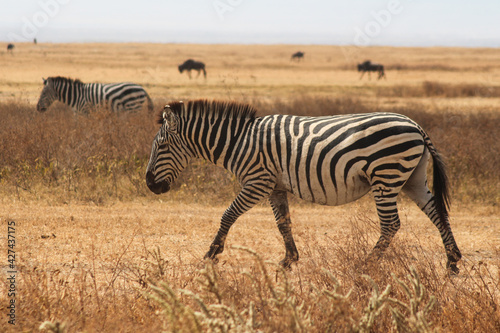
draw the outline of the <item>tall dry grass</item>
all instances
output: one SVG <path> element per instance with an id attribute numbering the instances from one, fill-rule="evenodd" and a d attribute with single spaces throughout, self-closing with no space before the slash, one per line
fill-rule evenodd
<path id="1" fill-rule="evenodd" d="M 63 106 L 55 106 L 45 113 L 37 113 L 32 106 L 21 103 L 0 104 L 1 129 L 0 134 L 0 181 L 4 195 L 14 195 L 20 198 L 45 199 L 61 202 L 75 201 L 101 203 L 111 200 L 128 200 L 138 196 L 151 196 L 145 185 L 144 174 L 149 157 L 152 140 L 157 130 L 153 115 L 143 112 L 128 114 L 118 114 L 106 111 L 99 111 L 87 115 L 75 114 Z M 416 121 L 427 131 L 437 148 L 446 158 L 454 197 L 459 200 L 496 204 L 500 196 L 498 172 L 500 144 L 497 139 L 500 119 L 495 111 L 479 111 L 467 113 L 458 113 L 442 107 L 428 112 L 421 104 L 389 107 L 377 102 L 368 104 L 355 97 L 332 98 L 300 96 L 290 101 L 250 101 L 257 107 L 260 115 L 275 113 L 316 116 L 333 114 L 390 111 L 407 115 Z M 234 196 L 238 190 L 233 175 L 204 161 L 194 161 L 175 183 L 171 195 L 184 199 L 196 196 L 196 200 L 217 199 L 226 201 Z"/>
<path id="2" fill-rule="evenodd" d="M 450 98 L 471 97 L 494 98 L 500 97 L 500 86 L 472 83 L 457 83 L 455 84 L 443 83 L 435 81 L 425 81 L 418 85 L 398 85 L 390 87 L 378 87 L 375 91 L 376 96 L 381 97 L 401 97 L 405 98 L 412 97 L 424 98 L 429 97 L 443 97 Z"/>
<path id="3" fill-rule="evenodd" d="M 479 264 L 466 266 L 459 276 L 448 276 L 444 268 L 434 260 L 431 250 L 420 247 L 415 239 L 400 239 L 392 244 L 385 258 L 373 265 L 364 261 L 369 250 L 366 240 L 374 223 L 365 216 L 355 216 L 350 230 L 333 238 L 318 239 L 311 234 L 303 251 L 310 260 L 301 262 L 290 271 L 284 271 L 273 263 L 266 262 L 253 250 L 246 248 L 229 248 L 232 258 L 216 266 L 209 262 L 170 261 L 165 259 L 159 248 L 145 242 L 138 261 L 130 261 L 128 254 L 131 250 L 129 246 L 124 247 L 112 259 L 94 250 L 86 265 L 68 263 L 67 271 L 26 268 L 21 269 L 22 282 L 19 286 L 21 307 L 17 331 L 37 331 L 42 322 L 47 331 L 61 332 L 100 331 L 125 332 L 147 331 L 182 332 L 465 332 L 494 332 L 500 330 L 500 316 L 499 301 L 500 289 L 499 262 L 493 267 Z"/>

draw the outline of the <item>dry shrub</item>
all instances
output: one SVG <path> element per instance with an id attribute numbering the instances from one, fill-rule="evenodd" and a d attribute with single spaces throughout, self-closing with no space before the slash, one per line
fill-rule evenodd
<path id="1" fill-rule="evenodd" d="M 139 196 L 152 196 L 145 185 L 144 174 L 149 157 L 151 144 L 158 127 L 154 121 L 154 116 L 145 111 L 136 113 L 118 114 L 107 111 L 98 111 L 88 115 L 76 114 L 57 104 L 45 113 L 38 113 L 31 106 L 21 103 L 0 104 L 0 114 L 2 121 L 0 136 L 0 180 L 4 193 L 16 193 L 19 198 L 44 198 L 60 202 L 79 201 L 101 204 L 111 199 L 126 200 Z M 379 104 L 369 105 L 354 97 L 334 98 L 299 96 L 289 101 L 253 102 L 261 115 L 278 113 L 313 116 L 384 111 L 393 111 L 407 115 L 419 123 L 428 133 L 439 151 L 447 158 L 450 176 L 455 198 L 496 203 L 499 198 L 497 167 L 500 163 L 499 157 L 500 145 L 497 139 L 500 120 L 494 111 L 477 111 L 473 113 L 457 113 L 453 110 L 441 109 L 427 111 L 419 104 L 388 108 Z M 174 184 L 172 195 L 181 200 L 207 200 L 214 203 L 214 197 L 224 202 L 234 197 L 240 188 L 231 174 L 204 161 L 196 160 L 185 170 Z"/>
<path id="2" fill-rule="evenodd" d="M 419 63 L 411 64 L 394 63 L 384 66 L 388 70 L 415 71 L 429 71 L 433 72 L 437 71 L 456 72 L 472 71 L 475 72 L 486 72 L 490 71 L 496 67 L 494 66 L 466 66 L 452 65 L 440 63 Z"/>
<path id="3" fill-rule="evenodd" d="M 471 97 L 496 98 L 500 97 L 500 86 L 495 86 L 483 84 L 460 83 L 454 84 L 450 84 L 433 81 L 425 81 L 420 85 L 397 85 L 389 87 L 377 87 L 375 91 L 377 97 L 420 97 L 444 97 L 448 98 Z"/>
<path id="4" fill-rule="evenodd" d="M 5 120 L 1 137 L 2 148 L 0 156 L 3 162 L 1 174 L 3 182 L 8 179 L 21 188 L 29 190 L 39 182 L 47 186 L 61 187 L 71 197 L 72 192 L 78 193 L 84 191 L 80 186 L 88 186 L 81 181 L 96 180 L 97 184 L 89 185 L 94 191 L 100 184 L 107 185 L 105 180 L 111 180 L 119 173 L 128 174 L 137 172 L 137 167 L 144 164 L 146 147 L 150 145 L 152 124 L 141 119 L 153 117 L 143 113 L 125 114 L 116 114 L 105 110 L 94 112 L 88 115 L 75 114 L 64 107 L 57 105 L 44 114 L 36 112 L 33 108 L 20 104 L 2 105 L 1 113 Z M 117 189 L 108 188 L 108 190 L 116 193 Z M 117 184 L 116 178 L 113 185 Z"/>
<path id="5" fill-rule="evenodd" d="M 270 103 L 264 103 L 259 101 L 259 100 L 251 102 L 259 111 L 259 115 L 278 114 L 298 115 L 307 116 L 319 116 L 343 114 L 374 112 L 379 111 L 377 106 L 366 105 L 357 98 L 353 96 L 348 96 L 336 98 L 332 98 L 315 96 L 300 95 L 295 98 L 288 101 L 279 100 L 275 100 Z"/>
<path id="6" fill-rule="evenodd" d="M 394 62 L 390 63 L 385 63 L 383 63 L 385 71 L 404 71 L 435 72 L 489 72 L 497 69 L 499 67 L 494 65 L 476 66 L 465 66 L 456 64 L 454 65 L 439 63 L 415 63 L 411 64 Z M 336 67 L 340 70 L 357 70 L 356 64 L 343 64 Z"/>

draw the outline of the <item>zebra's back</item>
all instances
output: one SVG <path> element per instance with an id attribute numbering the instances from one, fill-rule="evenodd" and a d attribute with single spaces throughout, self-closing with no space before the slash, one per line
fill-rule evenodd
<path id="1" fill-rule="evenodd" d="M 306 200 L 327 205 L 337 205 L 354 201 L 367 193 L 379 181 L 396 186 L 401 186 L 417 165 L 424 151 L 424 141 L 420 127 L 410 119 L 399 114 L 381 113 L 342 115 L 327 117 L 305 117 L 276 115 L 263 117 L 256 124 L 255 133 L 266 133 L 266 138 L 262 137 L 260 146 L 267 159 L 267 166 L 277 177 L 277 187 L 288 191 Z M 255 134 L 257 140 L 259 135 Z"/>
<path id="2" fill-rule="evenodd" d="M 103 99 L 113 111 L 138 111 L 143 107 L 144 103 L 148 102 L 149 97 L 148 95 L 142 86 L 132 83 L 115 83 L 111 84 L 103 84 Z"/>

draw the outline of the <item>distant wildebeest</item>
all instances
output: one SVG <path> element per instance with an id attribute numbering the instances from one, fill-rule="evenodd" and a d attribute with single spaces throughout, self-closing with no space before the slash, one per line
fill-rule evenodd
<path id="1" fill-rule="evenodd" d="M 188 59 L 182 64 L 178 66 L 179 72 L 182 73 L 185 69 L 188 73 L 188 75 L 191 80 L 191 70 L 196 70 L 198 73 L 197 77 L 199 77 L 200 73 L 200 71 L 203 71 L 204 76 L 206 79 L 206 75 L 205 64 L 201 62 L 193 60 L 194 59 Z"/>
<path id="2" fill-rule="evenodd" d="M 370 72 L 378 72 L 378 79 L 381 79 L 382 77 L 386 78 L 385 75 L 384 70 L 384 66 L 380 64 L 375 64 L 370 62 L 372 61 L 368 60 L 359 65 L 358 63 L 358 71 L 362 73 L 360 78 L 361 80 L 365 72 L 368 72 L 368 76 L 370 80 L 371 79 Z"/>
<path id="3" fill-rule="evenodd" d="M 293 54 L 292 53 L 291 60 L 297 59 L 295 60 L 300 61 L 304 56 L 304 52 L 301 52 L 299 51 L 297 52 Z"/>
<path id="4" fill-rule="evenodd" d="M 7 45 L 7 50 L 8 54 L 10 51 L 11 55 L 13 52 L 14 46 L 15 48 L 14 44 L 10 43 Z"/>
<path id="5" fill-rule="evenodd" d="M 43 79 L 44 86 L 37 104 L 37 111 L 44 112 L 56 99 L 68 105 L 75 111 L 86 113 L 97 107 L 107 107 L 114 111 L 139 111 L 146 102 L 149 111 L 153 111 L 153 102 L 145 90 L 139 85 L 132 83 L 114 83 L 110 84 L 90 83 L 86 84 L 80 81 L 64 77 L 50 77 L 47 79 Z"/>
<path id="6" fill-rule="evenodd" d="M 36 46 L 37 43 L 37 39 L 35 37 L 33 41 Z"/>

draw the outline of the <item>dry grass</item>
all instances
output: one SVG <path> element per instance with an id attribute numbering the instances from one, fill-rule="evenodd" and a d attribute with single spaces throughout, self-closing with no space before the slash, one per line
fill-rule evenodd
<path id="1" fill-rule="evenodd" d="M 488 86 L 500 86 L 500 49 L 418 48 L 369 47 L 361 48 L 332 46 L 296 45 L 202 45 L 168 44 L 42 44 L 18 44 L 13 56 L 0 53 L 0 63 L 2 67 L 0 74 L 0 101 L 13 99 L 34 104 L 40 94 L 43 77 L 58 75 L 80 78 L 83 82 L 108 82 L 133 81 L 144 85 L 153 98 L 174 99 L 202 98 L 265 99 L 279 97 L 285 99 L 300 94 L 334 97 L 343 96 L 347 93 L 356 95 L 366 94 L 370 95 L 372 86 L 397 87 L 403 85 L 419 85 L 424 81 L 454 84 L 458 82 Z M 360 79 L 355 65 L 367 59 L 384 64 L 387 69 L 387 80 L 380 81 Z M 206 81 L 200 78 L 191 80 L 178 72 L 177 65 L 189 57 L 206 62 L 208 75 Z M 299 63 L 290 61 L 290 55 L 298 50 L 305 51 L 305 60 Z M 454 70 L 442 70 L 438 67 L 450 67 Z"/>
<path id="2" fill-rule="evenodd" d="M 12 332 L 37 331 L 44 321 L 44 330 L 76 332 L 197 331 L 204 332 L 381 332 L 394 331 L 491 332 L 500 330 L 500 235 L 499 112 L 500 51 L 496 49 L 412 48 L 363 48 L 324 46 L 260 46 L 132 44 L 19 44 L 13 56 L 0 53 L 0 162 L 0 217 L 3 223 L 16 220 L 18 280 L 18 326 L 6 326 Z M 104 111 L 77 116 L 59 103 L 42 115 L 33 108 L 41 88 L 41 76 L 64 75 L 92 82 L 133 81 L 144 85 L 158 108 L 171 99 L 208 98 L 230 98 L 253 103 L 261 115 L 271 113 L 312 115 L 385 111 L 404 113 L 422 125 L 447 161 L 454 199 L 451 211 L 451 225 L 464 258 L 459 264 L 461 274 L 450 278 L 443 267 L 446 259 L 438 232 L 415 205 L 402 198 L 400 207 L 402 227 L 384 258 L 372 266 L 364 261 L 380 234 L 375 209 L 370 197 L 344 207 L 325 207 L 290 201 L 295 236 L 301 259 L 292 271 L 284 272 L 275 267 L 285 252 L 269 206 L 261 205 L 241 217 L 228 234 L 227 247 L 217 267 L 200 262 L 216 231 L 222 213 L 239 189 L 230 173 L 201 161 L 190 164 L 168 195 L 154 196 L 145 187 L 144 172 L 157 125 L 146 111 L 133 114 L 116 114 Z M 360 80 L 354 65 L 366 59 L 386 64 L 388 80 Z M 208 79 L 191 79 L 178 73 L 176 66 L 187 58 L 203 60 L 207 65 Z M 290 54 L 300 49 L 306 52 L 304 63 L 290 62 Z M 0 300 L 6 299 L 6 281 L 2 278 Z"/>
<path id="3" fill-rule="evenodd" d="M 143 112 L 132 114 L 117 114 L 105 111 L 95 112 L 89 115 L 74 115 L 71 111 L 57 106 L 44 114 L 36 113 L 28 104 L 8 103 L 0 106 L 4 129 L 0 133 L 0 142 L 4 148 L 0 152 L 0 178 L 3 194 L 16 193 L 18 198 L 37 199 L 48 199 L 54 202 L 67 203 L 73 200 L 101 204 L 111 200 L 129 200 L 139 196 L 152 196 L 144 185 L 144 173 L 149 157 L 151 142 L 157 130 L 154 120 L 154 115 Z M 427 131 L 437 147 L 447 158 L 454 197 L 462 202 L 497 203 L 500 197 L 497 167 L 500 163 L 500 156 L 494 152 L 500 151 L 500 145 L 495 134 L 500 126 L 500 120 L 495 112 L 483 111 L 467 114 L 455 113 L 446 109 L 438 109 L 427 113 L 419 104 L 411 104 L 404 107 L 388 107 L 384 104 L 366 103 L 354 97 L 332 99 L 324 97 L 308 97 L 302 96 L 291 101 L 253 102 L 261 114 L 278 113 L 317 116 L 321 115 L 381 111 L 392 111 L 407 115 L 418 122 Z M 200 200 L 216 198 L 226 200 L 237 194 L 238 188 L 230 174 L 204 161 L 195 161 L 181 176 L 173 189 L 173 195 L 179 199 L 195 196 Z"/>
<path id="4" fill-rule="evenodd" d="M 433 81 L 425 81 L 419 86 L 413 86 L 403 85 L 395 87 L 384 87 L 376 89 L 376 95 L 382 97 L 417 97 L 421 98 L 434 97 L 444 97 L 448 98 L 469 97 L 496 98 L 500 97 L 500 86 L 491 86 L 484 84 L 470 84 L 466 83 L 454 84 L 445 84 Z"/>
<path id="5" fill-rule="evenodd" d="M 375 209 L 369 199 L 350 206 L 348 211 L 341 207 L 292 207 L 292 218 L 301 259 L 291 272 L 283 272 L 275 266 L 285 253 L 270 207 L 257 207 L 235 224 L 228 238 L 227 249 L 216 267 L 206 266 L 200 261 L 218 227 L 217 222 L 224 208 L 182 203 L 164 197 L 164 203 L 147 204 L 143 201 L 100 207 L 85 205 L 54 206 L 34 204 L 2 206 L 2 215 L 17 222 L 18 243 L 23 245 L 20 258 L 18 327 L 14 331 L 34 331 L 46 320 L 64 323 L 69 332 L 84 331 L 194 331 L 193 315 L 199 320 L 202 333 L 214 326 L 225 325 L 233 331 L 245 331 L 350 332 L 369 324 L 365 317 L 373 316 L 372 332 L 385 332 L 394 328 L 392 309 L 400 311 L 409 322 L 411 315 L 399 302 L 409 304 L 411 298 L 397 280 L 402 280 L 415 293 L 409 278 L 413 266 L 426 293 L 415 310 L 420 312 L 434 297 L 436 301 L 423 318 L 431 328 L 449 332 L 477 331 L 488 332 L 497 330 L 500 322 L 499 303 L 500 285 L 498 243 L 484 241 L 500 231 L 487 211 L 475 215 L 491 228 L 470 233 L 478 224 L 461 215 L 453 219 L 454 230 L 464 255 L 460 276 L 448 277 L 444 265 L 446 259 L 438 233 L 415 206 L 402 202 L 403 226 L 385 257 L 375 265 L 367 265 L 365 259 L 378 235 Z M 374 284 L 378 287 L 380 297 L 390 284 L 390 291 L 379 303 L 384 306 L 376 317 L 368 307 L 374 296 Z M 153 286 L 172 291 L 168 297 Z M 208 321 L 203 307 L 207 308 L 212 320 Z M 251 253 L 236 247 L 255 249 Z M 472 245 L 468 240 L 484 240 Z"/>

